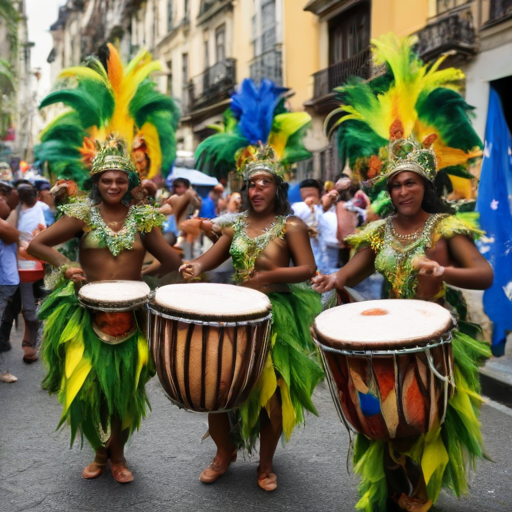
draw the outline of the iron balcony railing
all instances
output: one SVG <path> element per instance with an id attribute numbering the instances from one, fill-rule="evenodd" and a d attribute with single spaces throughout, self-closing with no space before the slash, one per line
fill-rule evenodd
<path id="1" fill-rule="evenodd" d="M 257 84 L 264 78 L 271 80 L 277 85 L 282 85 L 283 81 L 282 72 L 282 55 L 281 51 L 275 49 L 261 54 L 254 59 L 253 60 L 250 65 L 250 76 Z"/>
<path id="2" fill-rule="evenodd" d="M 425 60 L 429 60 L 437 57 L 443 53 L 449 51 L 454 51 L 459 54 L 468 55 L 476 53 L 477 47 L 477 43 L 471 8 L 469 8 L 452 13 L 431 23 L 417 33 L 418 41 L 417 51 L 420 57 Z"/>
<path id="3" fill-rule="evenodd" d="M 191 79 L 189 86 L 189 110 L 195 110 L 202 108 L 228 98 L 232 90 L 236 83 L 236 59 L 229 58 L 215 64 L 207 69 L 201 74 Z"/>
<path id="4" fill-rule="evenodd" d="M 352 57 L 344 60 L 342 62 L 336 63 L 322 70 L 317 72 L 313 75 L 314 81 L 314 99 L 320 98 L 333 92 L 333 89 L 344 84 L 350 76 L 358 76 L 366 79 L 371 76 L 371 52 L 369 48 L 358 53 Z"/>
<path id="5" fill-rule="evenodd" d="M 489 18 L 488 23 L 497 23 L 508 18 L 512 17 L 512 0 L 490 0 Z"/>

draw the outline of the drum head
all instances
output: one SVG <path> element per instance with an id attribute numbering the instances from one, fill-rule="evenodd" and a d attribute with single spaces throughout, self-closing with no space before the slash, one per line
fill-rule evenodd
<path id="1" fill-rule="evenodd" d="M 103 281 L 90 283 L 84 286 L 79 290 L 78 295 L 79 301 L 86 306 L 97 309 L 136 309 L 145 304 L 150 293 L 150 289 L 148 285 L 141 281 L 113 280 L 111 281 Z"/>
<path id="2" fill-rule="evenodd" d="M 444 308 L 438 304 L 419 300 L 409 300 L 390 299 L 359 302 L 339 306 L 328 310 L 320 314 L 316 319 L 314 325 L 314 330 L 319 342 L 333 348 L 347 350 L 391 350 L 425 345 L 434 340 L 438 340 L 444 334 L 453 328 L 454 323 L 451 314 Z"/>
<path id="3" fill-rule="evenodd" d="M 164 286 L 156 290 L 153 306 L 171 315 L 181 316 L 185 318 L 198 319 L 206 321 L 238 321 L 255 319 L 265 317 L 271 311 L 271 303 L 266 295 L 258 291 L 232 285 L 208 283 L 193 283 L 189 284 L 177 284 Z"/>

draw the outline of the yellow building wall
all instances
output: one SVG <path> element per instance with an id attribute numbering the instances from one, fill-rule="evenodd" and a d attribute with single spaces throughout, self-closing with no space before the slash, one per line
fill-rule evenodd
<path id="1" fill-rule="evenodd" d="M 285 86 L 292 89 L 296 94 L 289 99 L 290 106 L 293 111 L 302 110 L 304 102 L 313 96 L 313 80 L 311 75 L 320 69 L 318 48 L 320 43 L 320 34 L 318 18 L 312 13 L 303 10 L 303 3 L 296 0 L 283 0 L 283 81 Z"/>
<path id="2" fill-rule="evenodd" d="M 252 29 L 251 20 L 254 13 L 252 2 L 245 0 L 236 0 L 233 5 L 233 58 L 237 59 L 236 68 L 236 74 L 237 82 L 241 83 L 245 78 L 249 77 L 249 65 L 253 55 L 253 47 L 251 43 L 251 39 Z"/>
<path id="3" fill-rule="evenodd" d="M 429 0 L 373 0 L 371 10 L 371 38 L 377 38 L 384 34 L 392 32 L 399 36 L 405 36 L 415 32 L 423 28 L 426 24 L 429 15 L 432 15 L 432 6 Z"/>

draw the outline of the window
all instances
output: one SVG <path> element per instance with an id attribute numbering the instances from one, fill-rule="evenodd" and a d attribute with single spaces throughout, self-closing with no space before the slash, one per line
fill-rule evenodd
<path id="1" fill-rule="evenodd" d="M 189 0 L 184 0 L 184 19 L 190 19 L 189 6 Z"/>
<path id="2" fill-rule="evenodd" d="M 216 51 L 216 63 L 221 62 L 225 60 L 225 25 L 223 24 L 216 29 L 215 37 Z"/>
<path id="3" fill-rule="evenodd" d="M 333 64 L 341 62 L 352 57 L 358 53 L 364 50 L 369 46 L 370 32 L 369 22 L 370 18 L 369 7 L 367 3 L 355 8 L 341 14 L 329 22 L 329 64 Z"/>
<path id="4" fill-rule="evenodd" d="M 188 83 L 189 79 L 188 58 L 188 53 L 183 53 L 182 56 L 182 77 L 183 87 L 186 87 Z"/>
<path id="5" fill-rule="evenodd" d="M 168 71 L 166 89 L 166 93 L 170 96 L 172 96 L 173 85 L 172 84 L 173 80 L 172 61 L 168 61 L 167 64 Z"/>
<path id="6" fill-rule="evenodd" d="M 169 32 L 172 30 L 173 26 L 173 14 L 174 16 L 173 7 L 173 1 L 175 0 L 168 0 L 167 5 L 167 31 Z"/>
<path id="7" fill-rule="evenodd" d="M 468 0 L 437 0 L 437 13 L 438 15 L 448 11 L 463 4 L 468 3 Z"/>

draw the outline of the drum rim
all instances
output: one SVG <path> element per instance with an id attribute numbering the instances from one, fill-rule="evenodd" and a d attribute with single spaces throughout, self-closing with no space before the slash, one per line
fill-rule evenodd
<path id="1" fill-rule="evenodd" d="M 79 304 L 83 307 L 99 311 L 108 312 L 119 312 L 130 311 L 143 308 L 149 298 L 151 293 L 151 289 L 144 281 L 126 280 L 103 280 L 101 281 L 95 281 L 87 284 L 79 290 L 77 296 Z M 131 302 L 126 301 L 119 301 L 114 303 L 105 301 L 103 305 L 93 302 L 93 299 L 81 295 L 82 289 L 86 286 L 100 284 L 106 284 L 108 283 L 141 283 L 147 286 L 148 290 L 147 294 L 142 297 L 138 297 Z"/>
<path id="2" fill-rule="evenodd" d="M 255 313 L 234 319 L 224 321 L 220 318 L 225 318 L 218 315 L 211 315 L 188 313 L 174 312 L 178 314 L 172 314 L 174 311 L 158 304 L 151 299 L 147 304 L 147 308 L 150 314 L 171 320 L 186 323 L 191 323 L 213 327 L 231 327 L 247 325 L 253 325 L 272 320 L 272 312 L 268 310 L 264 317 L 261 313 Z M 211 320 L 205 320 L 205 318 L 211 318 Z"/>
<path id="3" fill-rule="evenodd" d="M 435 337 L 431 340 L 424 344 L 413 346 L 406 348 L 383 349 L 379 350 L 368 349 L 350 350 L 339 348 L 335 348 L 328 345 L 324 345 L 321 341 L 317 340 L 317 334 L 314 330 L 312 333 L 312 338 L 315 344 L 324 352 L 333 353 L 353 357 L 383 357 L 397 355 L 404 355 L 423 352 L 436 347 L 446 344 L 451 344 L 452 340 L 452 329 L 440 335 L 441 340 L 439 342 L 439 337 Z"/>

